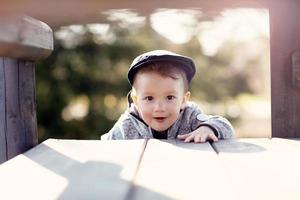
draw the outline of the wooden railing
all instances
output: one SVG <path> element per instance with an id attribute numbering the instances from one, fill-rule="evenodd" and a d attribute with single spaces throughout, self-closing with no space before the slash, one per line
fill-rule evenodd
<path id="1" fill-rule="evenodd" d="M 53 49 L 53 34 L 51 28 L 42 22 L 27 16 L 19 16 L 17 17 L 8 17 L 0 19 L 0 163 L 1 163 L 29 149 L 38 143 L 37 130 L 36 110 L 35 87 L 35 70 L 34 61 L 45 58 L 50 55 Z"/>

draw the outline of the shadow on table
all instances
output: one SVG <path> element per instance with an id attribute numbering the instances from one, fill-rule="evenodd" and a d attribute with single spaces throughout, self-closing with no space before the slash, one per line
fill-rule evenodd
<path id="1" fill-rule="evenodd" d="M 262 152 L 266 151 L 266 148 L 263 147 L 254 143 L 241 141 L 237 139 L 229 139 L 225 140 L 221 140 L 215 143 L 211 143 L 212 146 L 217 153 L 255 153 Z"/>
<path id="2" fill-rule="evenodd" d="M 160 145 L 164 145 L 167 144 L 172 145 L 177 148 L 181 148 L 187 150 L 196 150 L 201 151 L 214 152 L 214 151 L 209 142 L 201 143 L 195 143 L 191 142 L 189 143 L 185 143 L 184 141 L 176 139 L 167 139 L 169 140 L 163 139 L 149 139 L 147 142 L 147 149 L 148 147 L 149 142 L 155 143 L 157 149 L 158 147 L 159 149 Z M 166 147 L 165 145 L 164 148 Z"/>
<path id="3" fill-rule="evenodd" d="M 217 142 L 194 143 L 193 142 L 189 143 L 186 143 L 180 140 L 158 140 L 152 139 L 149 141 L 154 140 L 157 144 L 162 143 L 164 143 L 176 146 L 176 147 L 181 148 L 188 150 L 193 150 L 204 151 L 220 153 L 220 152 L 225 153 L 223 152 L 230 153 L 254 153 L 266 151 L 267 150 L 263 147 L 259 145 L 249 142 L 240 141 L 239 139 L 234 139 L 220 140 Z"/>
<path id="4" fill-rule="evenodd" d="M 120 174 L 123 168 L 119 165 L 113 163 L 90 161 L 83 163 L 77 161 L 51 148 L 44 144 L 41 144 L 37 147 L 23 155 L 37 164 L 68 180 L 68 184 L 62 193 L 58 197 L 57 199 L 110 199 L 134 199 L 137 190 L 139 194 L 143 194 L 142 199 L 160 199 L 169 200 L 170 198 L 161 194 L 139 186 L 133 186 L 132 182 L 120 178 Z M 46 180 L 40 183 L 40 187 L 45 187 L 53 184 L 52 187 L 57 187 L 54 182 L 49 183 L 45 178 L 42 177 L 38 180 Z M 45 199 L 52 199 L 48 195 Z"/>

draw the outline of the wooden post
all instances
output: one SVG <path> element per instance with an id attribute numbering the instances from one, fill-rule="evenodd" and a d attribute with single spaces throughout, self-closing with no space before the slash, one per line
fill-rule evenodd
<path id="1" fill-rule="evenodd" d="M 50 55 L 53 49 L 53 33 L 49 26 L 39 21 L 27 16 L 18 17 L 1 18 L 0 23 L 0 163 L 1 163 L 17 155 L 26 151 L 38 143 L 37 130 L 36 110 L 35 89 L 35 76 L 34 61 L 38 59 L 42 59 Z"/>
<path id="2" fill-rule="evenodd" d="M 300 27 L 298 21 L 300 14 L 299 10 L 300 6 L 300 1 L 296 0 L 277 0 L 273 1 L 269 1 L 270 21 L 270 31 L 271 53 L 271 95 L 272 101 L 271 105 L 272 111 L 272 137 L 282 137 L 289 138 L 300 137 L 300 89 L 299 85 L 300 79 L 300 61 L 295 59 L 299 58 L 300 42 Z M 294 59 L 294 67 L 292 61 Z"/>

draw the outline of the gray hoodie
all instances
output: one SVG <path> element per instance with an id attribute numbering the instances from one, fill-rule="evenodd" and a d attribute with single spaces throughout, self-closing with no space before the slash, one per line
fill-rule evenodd
<path id="1" fill-rule="evenodd" d="M 176 139 L 177 135 L 187 134 L 193 131 L 201 126 L 208 126 L 214 130 L 214 132 L 219 139 L 224 139 L 231 138 L 234 133 L 233 127 L 228 120 L 222 117 L 218 116 L 213 116 L 204 114 L 199 108 L 197 104 L 189 102 L 185 108 L 181 111 L 178 118 L 174 124 L 168 129 L 167 134 L 168 134 L 167 139 Z M 153 138 L 152 129 L 143 122 L 139 116 L 138 112 L 135 106 L 133 105 L 124 112 L 120 117 L 116 123 L 110 131 L 102 136 L 101 137 L 102 140 L 132 139 Z"/>

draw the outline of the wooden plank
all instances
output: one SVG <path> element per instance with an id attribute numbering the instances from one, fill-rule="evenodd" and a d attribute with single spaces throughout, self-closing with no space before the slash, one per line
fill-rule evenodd
<path id="1" fill-rule="evenodd" d="M 300 182 L 300 174 L 298 173 L 300 168 L 300 141 L 295 141 L 287 143 L 280 141 L 265 139 L 240 139 L 236 140 L 226 140 L 213 144 L 219 150 L 219 158 L 231 179 L 232 187 L 236 193 L 237 199 L 253 200 L 278 199 L 283 199 L 296 200 L 300 199 L 300 192 L 299 188 Z"/>
<path id="2" fill-rule="evenodd" d="M 19 86 L 20 106 L 22 119 L 24 128 L 25 136 L 25 143 L 26 149 L 29 149 L 38 144 L 37 126 L 36 111 L 35 87 L 35 70 L 34 65 L 32 62 L 28 61 L 19 61 Z"/>
<path id="3" fill-rule="evenodd" d="M 103 22 L 106 17 L 100 13 L 110 10 L 125 9 L 132 11 L 136 11 L 141 15 L 148 15 L 156 10 L 160 8 L 183 9 L 187 9 L 194 8 L 202 11 L 206 13 L 216 13 L 225 8 L 249 7 L 252 8 L 265 8 L 266 0 L 224 0 L 220 1 L 212 0 L 214 1 L 200 0 L 163 0 L 165 1 L 157 0 L 148 1 L 132 0 L 109 0 L 111 1 L 79 0 L 75 1 L 69 0 L 60 1 L 56 0 L 49 1 L 45 0 L 16 0 L 12 1 L 8 0 L 1 0 L 0 15 L 15 13 L 26 13 L 39 19 L 49 24 L 53 27 L 57 27 L 62 25 L 94 22 L 95 23 Z"/>
<path id="4" fill-rule="evenodd" d="M 269 2 L 270 6 L 269 12 L 270 16 L 270 32 L 271 54 L 271 91 L 272 127 L 272 137 L 283 137 L 287 138 L 300 137 L 300 108 L 299 104 L 300 100 L 300 88 L 292 88 L 292 60 L 291 56 L 293 52 L 300 49 L 300 27 L 297 20 L 294 19 L 300 19 L 300 14 L 299 10 L 300 6 L 300 1 L 294 0 L 286 0 L 284 1 L 277 0 Z"/>
<path id="5" fill-rule="evenodd" d="M 4 64 L 4 58 L 2 57 L 0 57 L 0 164 L 5 161 L 7 160 L 7 156 L 6 133 L 6 107 L 5 109 L 6 104 L 5 99 L 6 99 L 5 88 L 5 83 Z"/>
<path id="6" fill-rule="evenodd" d="M 28 16 L 17 16 L 11 17 L 0 17 L 0 56 L 12 57 L 16 58 L 20 58 L 28 60 L 34 60 L 43 59 L 49 56 L 53 50 L 53 33 L 50 27 L 44 23 Z"/>
<path id="7" fill-rule="evenodd" d="M 60 140 L 50 139 L 27 152 L 16 157 L 0 165 L 0 189 L 1 187 L 0 199 L 96 199 L 125 199 L 131 186 L 131 181 L 133 177 L 142 151 L 144 147 L 144 140 L 95 141 Z"/>
<path id="8" fill-rule="evenodd" d="M 4 68 L 6 87 L 6 128 L 7 150 L 7 155 L 8 159 L 9 159 L 27 150 L 26 147 L 26 142 L 25 133 L 23 125 L 23 121 L 21 117 L 20 103 L 19 98 L 19 71 L 18 62 L 16 59 L 8 58 L 4 58 Z"/>
<path id="9" fill-rule="evenodd" d="M 224 174 L 217 155 L 211 147 L 209 143 L 199 144 L 189 143 L 185 143 L 177 141 L 165 141 L 152 139 L 148 141 L 145 152 L 136 177 L 135 182 L 136 187 L 134 190 L 130 199 L 150 199 L 148 200 L 158 199 L 235 199 L 231 186 L 228 183 L 228 177 Z"/>

